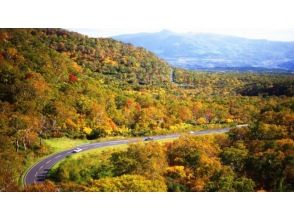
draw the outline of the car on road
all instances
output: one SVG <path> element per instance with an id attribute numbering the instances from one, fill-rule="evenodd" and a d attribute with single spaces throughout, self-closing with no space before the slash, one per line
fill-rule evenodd
<path id="1" fill-rule="evenodd" d="M 143 141 L 150 141 L 155 140 L 151 137 L 147 137 L 143 139 L 145 140 Z"/>
<path id="2" fill-rule="evenodd" d="M 192 131 L 189 131 L 189 134 L 194 134 L 196 132 Z"/>
<path id="3" fill-rule="evenodd" d="M 237 128 L 248 127 L 248 124 L 242 124 L 240 125 L 236 125 Z"/>
<path id="4" fill-rule="evenodd" d="M 73 150 L 73 153 L 77 153 L 83 150 L 81 148 L 77 148 Z"/>

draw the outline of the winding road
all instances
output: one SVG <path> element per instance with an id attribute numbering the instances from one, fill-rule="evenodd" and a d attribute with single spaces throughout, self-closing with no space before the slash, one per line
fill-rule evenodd
<path id="1" fill-rule="evenodd" d="M 117 140 L 100 142 L 80 145 L 70 149 L 51 155 L 44 159 L 39 162 L 30 168 L 26 173 L 24 177 L 24 184 L 29 185 L 35 183 L 42 183 L 46 178 L 50 169 L 58 162 L 62 160 L 68 156 L 74 153 L 73 150 L 78 147 L 82 149 L 81 153 L 82 152 L 94 149 L 103 147 L 119 145 L 124 144 L 128 144 L 143 141 L 147 137 L 143 137 L 139 138 L 136 138 Z M 213 134 L 224 133 L 228 132 L 231 128 L 222 128 L 220 129 L 213 129 L 197 131 L 193 132 L 188 132 L 192 135 L 200 135 Z M 152 140 L 161 140 L 173 138 L 177 138 L 182 134 L 176 133 L 177 134 L 159 135 L 155 136 L 151 136 Z"/>

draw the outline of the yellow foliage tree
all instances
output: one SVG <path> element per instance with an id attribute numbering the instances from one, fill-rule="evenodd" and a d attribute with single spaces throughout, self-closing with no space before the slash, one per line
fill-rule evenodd
<path id="1" fill-rule="evenodd" d="M 203 117 L 201 117 L 197 119 L 196 122 L 196 123 L 200 125 L 208 123 L 207 122 L 207 120 Z"/>
<path id="2" fill-rule="evenodd" d="M 83 130 L 84 133 L 88 135 L 91 134 L 92 130 L 92 129 L 88 127 L 84 127 Z"/>

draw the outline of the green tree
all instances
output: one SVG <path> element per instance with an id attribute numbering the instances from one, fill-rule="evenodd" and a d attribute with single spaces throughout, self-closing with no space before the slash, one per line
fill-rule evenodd
<path id="1" fill-rule="evenodd" d="M 228 167 L 224 167 L 213 175 L 206 185 L 205 188 L 206 191 L 219 192 L 249 192 L 254 191 L 255 185 L 254 181 L 245 177 L 237 178 L 235 174 L 232 169 Z"/>
<path id="2" fill-rule="evenodd" d="M 220 155 L 223 164 L 231 166 L 232 169 L 236 172 L 242 172 L 246 163 L 246 162 L 248 155 L 248 151 L 243 143 L 237 143 L 237 146 L 233 146 L 229 147 L 223 149 Z"/>

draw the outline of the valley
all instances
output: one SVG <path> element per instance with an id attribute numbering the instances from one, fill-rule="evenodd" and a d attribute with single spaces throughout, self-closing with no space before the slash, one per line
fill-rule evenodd
<path id="1" fill-rule="evenodd" d="M 173 66 L 190 70 L 221 71 L 239 72 L 241 73 L 248 72 L 289 73 L 293 73 L 294 55 L 294 42 L 286 42 L 270 41 L 262 39 L 250 39 L 238 37 L 214 34 L 202 33 L 177 33 L 163 29 L 161 32 L 153 33 L 143 33 L 114 36 L 112 37 L 123 42 L 146 48 L 165 60 Z"/>

